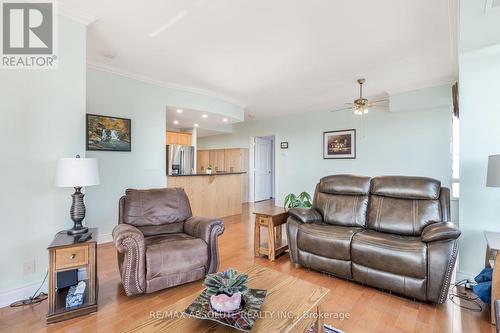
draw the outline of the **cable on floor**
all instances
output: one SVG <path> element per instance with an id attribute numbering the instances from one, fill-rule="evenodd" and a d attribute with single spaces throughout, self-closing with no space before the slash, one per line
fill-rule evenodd
<path id="1" fill-rule="evenodd" d="M 10 307 L 16 307 L 30 305 L 37 304 L 41 302 L 46 299 L 48 297 L 47 293 L 43 292 L 38 293 L 44 284 L 46 280 L 48 275 L 48 271 L 47 271 L 43 280 L 41 284 L 38 289 L 34 292 L 32 296 L 26 299 L 21 300 L 14 302 L 10 304 Z"/>
<path id="2" fill-rule="evenodd" d="M 465 284 L 469 282 L 468 279 L 464 279 L 457 282 L 450 287 L 450 291 L 449 296 L 450 301 L 461 308 L 469 310 L 475 312 L 482 312 L 483 310 L 482 302 L 480 300 L 478 296 L 470 297 L 469 293 L 458 290 L 458 287 L 464 286 Z M 471 306 L 467 306 L 460 303 L 460 301 L 470 302 Z"/>

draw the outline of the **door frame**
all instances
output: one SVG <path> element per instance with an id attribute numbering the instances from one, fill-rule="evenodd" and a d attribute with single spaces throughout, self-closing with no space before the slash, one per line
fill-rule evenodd
<path id="1" fill-rule="evenodd" d="M 279 181 L 278 183 L 279 176 L 277 172 L 279 169 L 279 164 L 278 145 L 279 139 L 278 134 L 264 134 L 262 135 L 256 135 L 250 137 L 249 152 L 249 196 L 248 200 L 252 203 L 255 202 L 255 138 L 266 138 L 273 137 L 272 152 L 272 196 L 275 200 L 279 191 Z"/>

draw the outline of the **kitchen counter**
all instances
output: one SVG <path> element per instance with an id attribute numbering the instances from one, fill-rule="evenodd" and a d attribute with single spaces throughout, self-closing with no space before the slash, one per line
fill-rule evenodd
<path id="1" fill-rule="evenodd" d="M 202 176 L 212 176 L 227 175 L 231 175 L 246 174 L 246 172 L 218 172 L 216 173 L 209 174 L 205 173 L 187 174 L 181 174 L 173 175 L 175 174 L 169 175 L 167 176 L 169 177 L 183 177 Z"/>
<path id="2" fill-rule="evenodd" d="M 244 186 L 248 177 L 245 176 L 246 172 L 224 172 L 222 173 L 205 174 L 177 175 L 167 176 L 167 187 L 172 187 L 183 188 L 188 196 L 193 214 L 193 216 L 199 216 L 213 218 L 221 218 L 242 213 L 242 195 Z"/>

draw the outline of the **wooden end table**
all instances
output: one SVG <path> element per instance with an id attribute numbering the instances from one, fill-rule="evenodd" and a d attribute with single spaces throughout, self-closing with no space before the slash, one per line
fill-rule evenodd
<path id="1" fill-rule="evenodd" d="M 49 254 L 49 267 L 48 278 L 49 282 L 48 293 L 48 311 L 46 319 L 47 323 L 53 323 L 91 313 L 97 311 L 98 284 L 97 283 L 97 242 L 98 232 L 97 228 L 90 228 L 88 232 L 92 234 L 92 237 L 82 242 L 79 241 L 79 236 L 68 235 L 66 231 L 58 233 L 48 248 Z M 63 272 L 79 270 L 84 272 L 86 285 L 84 296 L 84 304 L 70 308 L 65 307 L 66 296 L 70 287 L 57 288 L 58 284 L 58 278 Z"/>
<path id="2" fill-rule="evenodd" d="M 287 222 L 288 214 L 284 207 L 272 207 L 270 208 L 260 209 L 254 212 L 255 216 L 254 236 L 254 252 L 255 256 L 265 255 L 268 256 L 269 260 L 274 261 L 276 257 L 288 249 L 288 244 L 282 242 L 282 226 Z M 267 247 L 261 247 L 260 242 L 260 227 L 266 227 L 268 234 L 268 242 Z"/>
<path id="3" fill-rule="evenodd" d="M 484 233 L 487 243 L 485 258 L 485 267 L 493 269 L 492 278 L 491 300 L 490 315 L 491 324 L 495 324 L 495 309 L 494 304 L 495 300 L 500 299 L 500 233 L 494 232 L 485 231 Z"/>

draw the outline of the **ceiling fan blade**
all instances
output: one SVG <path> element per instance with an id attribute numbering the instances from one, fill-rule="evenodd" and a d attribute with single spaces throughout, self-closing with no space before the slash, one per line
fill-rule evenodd
<path id="1" fill-rule="evenodd" d="M 381 100 L 369 101 L 370 104 L 384 102 L 389 102 L 389 99 L 379 99 Z"/>
<path id="2" fill-rule="evenodd" d="M 368 108 L 371 110 L 377 110 L 384 111 L 388 111 L 390 110 L 389 107 L 381 106 L 372 106 Z"/>
<path id="3" fill-rule="evenodd" d="M 344 108 L 332 110 L 329 112 L 336 112 L 348 110 L 352 110 L 352 108 L 350 107 L 348 108 Z"/>

